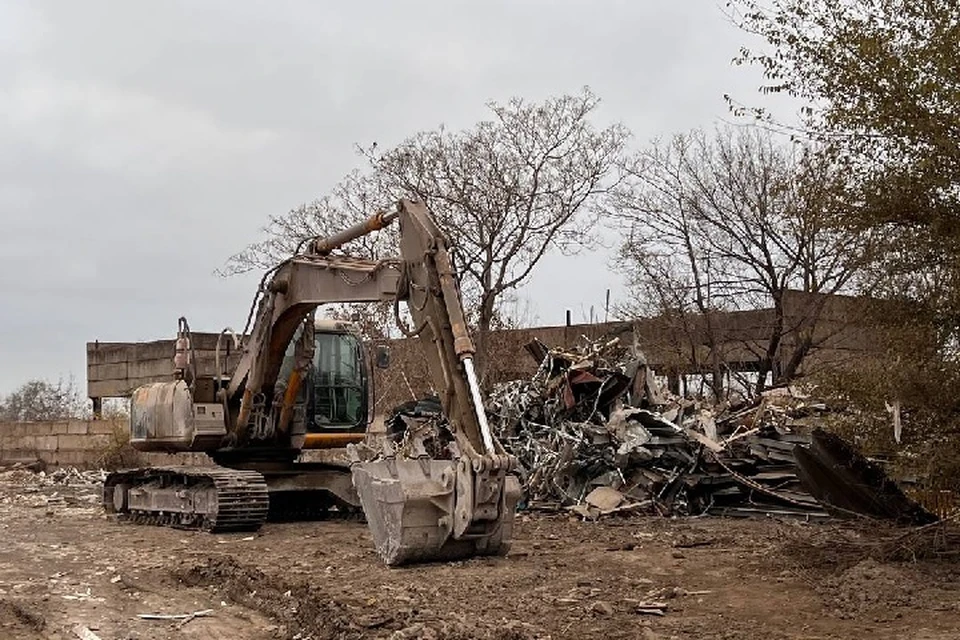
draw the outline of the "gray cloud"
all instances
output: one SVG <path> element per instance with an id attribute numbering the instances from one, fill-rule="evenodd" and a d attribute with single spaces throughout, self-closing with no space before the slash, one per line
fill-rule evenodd
<path id="1" fill-rule="evenodd" d="M 624 122 L 636 133 L 638 142 L 725 118 L 724 91 L 752 99 L 757 75 L 729 66 L 743 37 L 711 2 L 526 1 L 465 2 L 416 0 L 343 3 L 186 0 L 175 2 L 42 1 L 28 2 L 0 1 L 0 312 L 0 394 L 28 378 L 73 374 L 84 383 L 84 343 L 89 340 L 143 340 L 170 336 L 178 315 L 186 314 L 198 330 L 243 324 L 256 276 L 221 279 L 212 273 L 230 254 L 257 238 L 265 218 L 323 193 L 356 164 L 353 143 L 391 144 L 417 131 L 439 125 L 466 127 L 485 115 L 484 102 L 520 94 L 535 99 L 589 85 L 605 101 L 600 117 Z M 541 322 L 557 323 L 568 306 L 579 320 L 592 303 L 601 307 L 605 287 L 621 293 L 620 276 L 610 272 L 608 251 L 573 259 L 550 257 L 523 292 Z"/>

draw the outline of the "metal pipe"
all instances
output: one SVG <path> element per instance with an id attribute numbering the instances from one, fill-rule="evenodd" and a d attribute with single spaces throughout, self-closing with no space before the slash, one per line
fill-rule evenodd
<path id="1" fill-rule="evenodd" d="M 220 357 L 221 343 L 223 336 L 228 333 L 232 336 L 235 351 L 240 349 L 240 341 L 237 335 L 230 327 L 225 327 L 218 336 L 215 348 L 215 369 L 217 378 L 216 382 L 218 386 L 222 383 L 223 370 L 221 369 L 220 362 Z"/>
<path id="2" fill-rule="evenodd" d="M 398 211 L 382 212 L 373 215 L 362 222 L 327 237 L 314 239 L 311 245 L 312 252 L 318 255 L 327 255 L 333 250 L 357 238 L 382 229 L 388 225 L 400 215 Z"/>
<path id="3" fill-rule="evenodd" d="M 488 454 L 492 455 L 496 455 L 492 434 L 487 420 L 473 363 L 473 358 L 466 357 L 462 359 L 469 387 L 480 429 L 483 442 Z"/>
<path id="4" fill-rule="evenodd" d="M 303 449 L 327 449 L 342 448 L 349 444 L 363 442 L 366 436 L 364 432 L 358 433 L 307 433 L 304 438 Z"/>
<path id="5" fill-rule="evenodd" d="M 252 404 L 253 394 L 252 389 L 248 387 L 244 391 L 241 397 L 241 403 L 236 424 L 235 425 L 233 430 L 238 436 L 246 426 L 246 425 L 249 420 L 252 409 Z"/>

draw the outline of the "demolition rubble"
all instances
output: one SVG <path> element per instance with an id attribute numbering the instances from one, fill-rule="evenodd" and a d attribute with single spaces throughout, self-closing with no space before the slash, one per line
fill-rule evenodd
<path id="1" fill-rule="evenodd" d="M 0 468 L 0 505 L 11 505 L 30 508 L 64 509 L 74 507 L 90 508 L 99 505 L 102 498 L 102 481 L 106 474 L 103 470 L 81 470 L 71 467 L 59 467 L 49 471 L 44 470 L 42 463 L 33 463 L 27 464 L 17 463 L 12 465 Z"/>
<path id="2" fill-rule="evenodd" d="M 500 384 L 489 394 L 486 409 L 490 423 L 503 447 L 518 460 L 522 491 L 521 509 L 536 511 L 568 510 L 589 520 L 613 514 L 647 514 L 665 516 L 797 516 L 807 519 L 859 516 L 911 525 L 927 525 L 939 519 L 907 496 L 882 470 L 837 436 L 820 428 L 830 407 L 797 387 L 772 387 L 753 400 L 731 398 L 720 403 L 673 395 L 659 387 L 642 354 L 615 339 L 572 349 L 551 349 L 536 340 L 525 347 L 540 365 L 533 378 Z M 352 461 L 399 457 L 445 459 L 459 458 L 458 444 L 443 415 L 439 398 L 432 396 L 400 405 L 386 421 L 386 438 L 376 438 L 376 446 L 350 445 L 347 452 Z M 63 498 L 38 494 L 38 488 L 73 485 L 83 489 L 100 488 L 106 472 L 58 468 L 47 473 L 37 466 L 20 464 L 0 471 L 0 483 L 26 486 L 18 500 L 42 507 Z M 96 501 L 100 498 L 91 490 L 84 500 Z"/>
<path id="3" fill-rule="evenodd" d="M 829 408 L 795 388 L 772 388 L 752 402 L 710 404 L 699 400 L 671 396 L 658 389 L 641 353 L 621 347 L 617 339 L 572 350 L 550 349 L 535 341 L 526 348 L 542 364 L 533 379 L 502 384 L 493 391 L 487 410 L 501 443 L 520 461 L 526 508 L 545 510 L 567 509 L 590 519 L 614 513 L 747 516 L 760 514 L 821 518 L 838 513 L 826 496 L 851 494 L 854 485 L 862 485 L 856 468 L 843 477 L 824 475 L 825 457 L 837 448 L 818 446 L 825 438 L 815 424 Z M 934 517 L 901 494 L 875 467 L 868 468 L 885 500 L 902 500 L 902 507 L 894 512 L 869 515 L 923 523 Z M 802 451 L 804 470 L 799 466 L 795 451 Z M 817 480 L 815 490 L 823 504 L 807 489 Z M 862 472 L 870 464 L 858 459 Z M 855 498 L 842 503 L 857 506 Z M 860 502 L 870 502 L 861 494 Z"/>

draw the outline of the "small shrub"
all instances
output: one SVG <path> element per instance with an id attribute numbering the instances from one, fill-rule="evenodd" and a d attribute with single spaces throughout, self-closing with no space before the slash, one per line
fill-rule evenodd
<path id="1" fill-rule="evenodd" d="M 97 466 L 109 470 L 142 466 L 142 459 L 141 454 L 130 445 L 130 435 L 127 420 L 123 418 L 113 418 L 109 420 L 113 426 L 110 443 L 99 453 L 97 460 Z"/>

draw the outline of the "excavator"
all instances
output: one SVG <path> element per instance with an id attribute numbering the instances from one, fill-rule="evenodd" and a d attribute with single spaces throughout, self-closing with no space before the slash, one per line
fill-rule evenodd
<path id="1" fill-rule="evenodd" d="M 347 513 L 362 510 L 380 558 L 390 566 L 508 553 L 516 505 L 520 495 L 516 459 L 505 451 L 487 424 L 455 268 L 451 262 L 449 243 L 422 202 L 401 199 L 394 210 L 377 213 L 365 221 L 328 237 L 314 238 L 264 274 L 245 328 L 239 337 L 227 328 L 219 336 L 241 353 L 234 366 L 226 368 L 218 339 L 214 375 L 199 375 L 187 320 L 179 319 L 172 379 L 146 384 L 132 391 L 129 441 L 136 450 L 148 452 L 204 452 L 211 464 L 200 466 L 156 466 L 119 470 L 108 475 L 103 484 L 103 509 L 129 522 L 220 532 L 257 530 L 269 518 L 332 510 Z M 349 323 L 314 318 L 318 306 L 331 303 L 358 303 L 392 301 L 398 324 L 408 336 L 417 336 L 430 370 L 449 438 L 441 454 L 422 446 L 400 448 L 369 429 L 370 379 L 363 342 Z M 372 262 L 336 251 L 351 241 L 395 222 L 399 223 L 399 256 Z M 354 454 L 351 462 L 302 462 L 304 450 L 349 447 Z M 400 302 L 406 306 L 409 323 L 401 320 Z M 355 455 L 359 445 L 374 455 Z"/>

